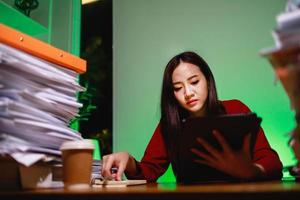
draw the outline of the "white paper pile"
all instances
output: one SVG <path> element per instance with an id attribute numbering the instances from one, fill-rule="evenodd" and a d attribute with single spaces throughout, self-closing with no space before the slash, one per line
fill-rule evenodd
<path id="1" fill-rule="evenodd" d="M 276 19 L 277 24 L 276 28 L 272 31 L 272 35 L 274 39 L 275 45 L 275 47 L 263 49 L 261 52 L 262 55 L 267 55 L 273 52 L 278 51 L 282 49 L 286 49 L 298 46 L 300 45 L 300 0 L 288 0 L 287 2 L 285 11 L 277 16 Z"/>
<path id="2" fill-rule="evenodd" d="M 276 46 L 279 48 L 283 48 L 295 45 L 300 44 L 300 9 L 295 2 L 290 1 L 287 5 L 285 12 L 277 16 L 276 20 L 277 22 L 277 26 L 275 30 L 273 31 L 273 35 L 275 42 Z M 297 3 L 300 4 L 300 2 Z"/>
<path id="3" fill-rule="evenodd" d="M 79 109 L 82 105 L 77 102 L 76 93 L 85 89 L 77 83 L 77 73 L 70 70 L 48 62 L 1 43 L 0 46 L 0 154 L 13 156 L 17 161 L 28 166 L 43 158 L 44 159 L 54 156 L 60 156 L 59 146 L 65 141 L 70 140 L 78 140 L 82 139 L 81 134 L 68 127 L 69 121 L 78 115 Z"/>

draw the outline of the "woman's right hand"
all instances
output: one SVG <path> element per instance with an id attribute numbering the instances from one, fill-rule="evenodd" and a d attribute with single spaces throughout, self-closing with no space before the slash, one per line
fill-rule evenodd
<path id="1" fill-rule="evenodd" d="M 136 166 L 134 158 L 127 152 L 120 152 L 116 153 L 110 154 L 102 157 L 102 176 L 106 178 L 111 178 L 111 177 L 118 181 L 122 180 L 122 176 L 125 170 L 129 172 L 130 173 L 134 173 L 136 170 Z M 112 168 L 115 168 L 113 167 L 117 168 L 117 172 L 116 174 L 112 174 Z"/>

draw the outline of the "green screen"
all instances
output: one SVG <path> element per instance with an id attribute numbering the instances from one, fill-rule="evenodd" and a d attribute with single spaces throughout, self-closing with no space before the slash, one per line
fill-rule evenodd
<path id="1" fill-rule="evenodd" d="M 288 133 L 295 127 L 294 114 L 290 108 L 289 100 L 280 82 L 276 83 L 272 67 L 267 60 L 258 54 L 262 48 L 274 46 L 274 42 L 270 32 L 276 27 L 276 16 L 285 9 L 286 0 L 197 0 L 154 0 L 150 1 L 142 0 L 113 0 L 113 115 L 113 145 L 114 151 L 128 151 L 138 160 L 142 157 L 146 147 L 160 118 L 159 103 L 163 70 L 171 57 L 186 50 L 196 51 L 208 62 L 215 76 L 219 96 L 221 100 L 232 99 L 239 99 L 246 104 L 263 119 L 262 126 L 271 145 L 279 154 L 284 166 L 295 164 L 293 153 L 287 145 Z M 174 177 L 170 171 L 159 181 L 174 181 Z"/>

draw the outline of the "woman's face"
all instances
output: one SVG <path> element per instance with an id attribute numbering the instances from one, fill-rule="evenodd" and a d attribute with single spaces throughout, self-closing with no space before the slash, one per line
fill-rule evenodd
<path id="1" fill-rule="evenodd" d="M 172 75 L 172 79 L 175 97 L 180 105 L 189 112 L 191 116 L 201 116 L 205 115 L 206 101 L 208 96 L 208 92 L 207 81 L 204 75 L 201 71 L 198 66 L 185 62 L 181 62 L 175 69 Z"/>

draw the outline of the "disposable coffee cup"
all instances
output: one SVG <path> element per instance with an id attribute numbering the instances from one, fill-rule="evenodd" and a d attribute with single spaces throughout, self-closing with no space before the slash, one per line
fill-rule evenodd
<path id="1" fill-rule="evenodd" d="M 70 189 L 85 189 L 90 187 L 90 182 L 91 178 L 93 155 L 94 145 L 91 140 L 85 139 L 84 140 L 74 141 L 70 141 L 64 142 L 61 146 L 60 150 L 62 151 L 63 167 L 63 179 L 65 188 Z"/>

